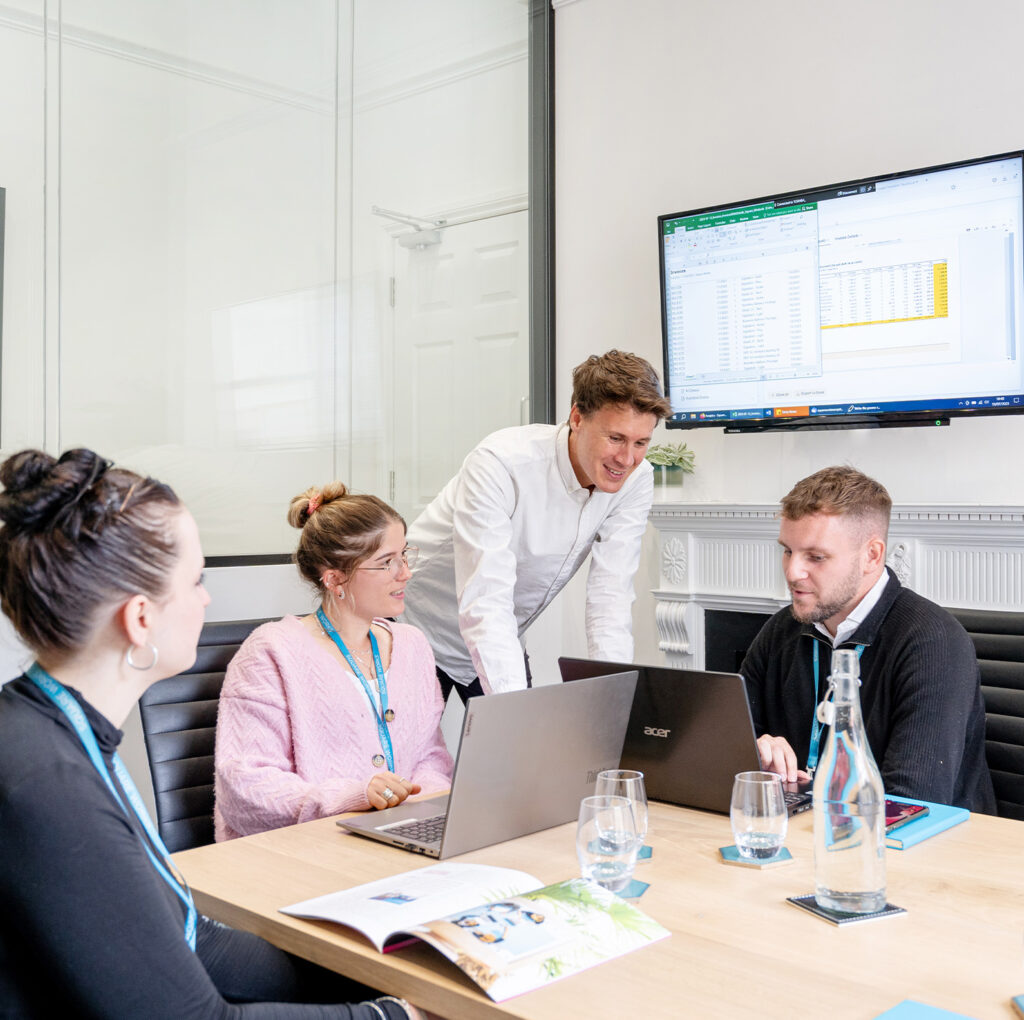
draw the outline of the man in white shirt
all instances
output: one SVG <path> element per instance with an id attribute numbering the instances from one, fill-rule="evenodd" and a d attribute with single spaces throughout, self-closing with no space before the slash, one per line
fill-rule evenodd
<path id="1" fill-rule="evenodd" d="M 617 661 L 632 660 L 631 604 L 642 539 L 653 496 L 653 471 L 644 459 L 654 427 L 670 410 L 653 367 L 641 357 L 613 350 L 601 356 L 592 356 L 574 370 L 572 404 L 568 421 L 560 425 L 534 425 L 504 429 L 487 437 L 467 456 L 459 472 L 408 530 L 408 545 L 419 548 L 419 557 L 407 590 L 406 620 L 421 628 L 431 642 L 445 698 L 454 685 L 462 697 L 524 688 L 530 684 L 520 637 L 591 554 L 587 586 L 586 625 L 590 656 Z"/>

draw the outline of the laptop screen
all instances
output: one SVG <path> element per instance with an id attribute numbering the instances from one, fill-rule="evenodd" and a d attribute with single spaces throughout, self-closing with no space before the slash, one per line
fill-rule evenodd
<path id="1" fill-rule="evenodd" d="M 643 666 L 582 659 L 559 658 L 563 681 L 573 681 L 619 669 L 638 669 L 638 680 L 622 755 L 622 767 L 644 771 L 648 798 L 728 814 L 733 780 L 737 772 L 760 769 L 753 726 L 744 680 L 737 674 L 688 670 L 659 666 Z"/>

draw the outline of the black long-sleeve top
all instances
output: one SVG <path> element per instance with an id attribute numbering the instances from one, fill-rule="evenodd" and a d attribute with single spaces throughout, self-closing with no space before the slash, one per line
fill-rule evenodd
<path id="1" fill-rule="evenodd" d="M 0 1017 L 142 1018 L 176 1020 L 226 1018 L 273 1018 L 277 1020 L 369 1020 L 380 1015 L 367 1005 L 314 1005 L 347 986 L 345 980 L 310 967 L 254 937 L 200 917 L 195 953 L 184 939 L 185 906 L 146 857 L 142 827 L 116 803 L 64 714 L 24 676 L 0 689 Z M 81 705 L 108 766 L 123 734 L 70 688 Z M 380 1006 L 389 1017 L 401 1016 L 401 1008 L 387 1001 Z M 128 801 L 111 770 L 112 778 L 126 806 Z M 277 995 L 288 1001 L 255 1001 Z"/>
<path id="2" fill-rule="evenodd" d="M 975 649 L 963 627 L 944 609 L 905 588 L 891 571 L 880 599 L 855 632 L 837 647 L 852 648 L 862 644 L 860 700 L 867 736 L 887 793 L 966 807 L 971 810 L 995 814 L 996 803 L 985 755 L 985 718 Z M 798 623 L 788 607 L 775 614 L 760 631 L 740 668 L 746 681 L 756 733 L 784 737 L 794 749 L 801 769 L 807 762 L 815 700 L 813 645 L 819 643 L 818 701 L 825 696 L 833 646 L 813 625 Z M 823 749 L 827 730 L 821 736 Z"/>

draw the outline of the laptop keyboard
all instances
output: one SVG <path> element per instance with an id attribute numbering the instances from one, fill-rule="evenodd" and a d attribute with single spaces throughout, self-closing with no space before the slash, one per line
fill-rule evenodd
<path id="1" fill-rule="evenodd" d="M 800 813 L 809 809 L 812 807 L 812 799 L 809 791 L 785 791 L 784 796 L 788 814 L 793 814 Z"/>
<path id="2" fill-rule="evenodd" d="M 445 827 L 446 815 L 442 814 L 423 819 L 417 819 L 386 827 L 389 835 L 412 839 L 425 843 L 439 844 Z"/>

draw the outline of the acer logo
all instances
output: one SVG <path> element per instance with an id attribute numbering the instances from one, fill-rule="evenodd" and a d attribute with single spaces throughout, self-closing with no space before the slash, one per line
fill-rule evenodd
<path id="1" fill-rule="evenodd" d="M 644 735 L 662 738 L 667 738 L 671 731 L 668 729 L 659 728 L 648 726 L 644 726 Z"/>

